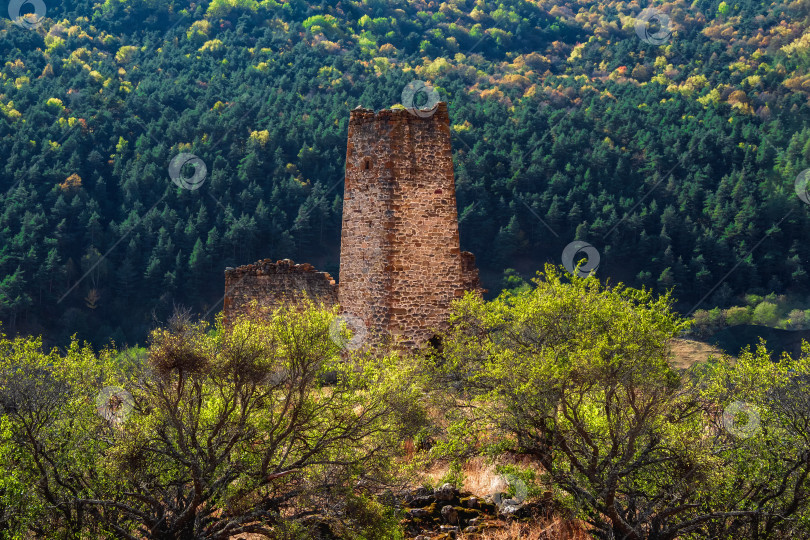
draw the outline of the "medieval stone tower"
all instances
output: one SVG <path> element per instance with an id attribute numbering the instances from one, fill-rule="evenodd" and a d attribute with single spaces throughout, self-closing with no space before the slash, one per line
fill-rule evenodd
<path id="1" fill-rule="evenodd" d="M 433 114 L 397 109 L 376 112 L 358 108 L 351 112 L 349 121 L 341 243 L 339 301 L 342 310 L 361 319 L 370 333 L 397 337 L 407 344 L 424 342 L 445 324 L 452 300 L 479 286 L 473 255 L 460 250 L 447 103 L 439 103 Z"/>
<path id="2" fill-rule="evenodd" d="M 351 111 L 348 130 L 339 281 L 307 264 L 297 265 L 288 260 L 274 262 L 267 260 L 225 271 L 224 317 L 226 321 L 246 312 L 254 300 L 264 309 L 305 296 L 328 305 L 339 304 L 341 311 L 363 325 L 369 344 L 378 343 L 390 339 L 406 346 L 421 345 L 446 326 L 451 302 L 468 291 L 481 291 L 474 255 L 460 250 L 447 103 L 439 103 L 433 113 L 395 109 L 376 112 L 360 108 Z"/>

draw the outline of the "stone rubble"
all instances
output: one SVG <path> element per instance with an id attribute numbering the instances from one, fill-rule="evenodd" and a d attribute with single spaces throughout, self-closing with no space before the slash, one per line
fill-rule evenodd
<path id="1" fill-rule="evenodd" d="M 484 499 L 474 496 L 469 493 L 460 491 L 451 484 L 447 483 L 431 491 L 424 488 L 418 488 L 401 494 L 397 499 L 401 501 L 404 512 L 402 523 L 407 537 L 416 540 L 442 540 L 455 539 L 462 531 L 469 540 L 476 539 L 484 529 L 499 526 L 503 521 L 528 519 L 539 515 L 552 506 L 551 494 L 547 492 L 539 503 L 522 503 L 498 493 Z M 501 504 L 495 504 L 496 498 Z"/>

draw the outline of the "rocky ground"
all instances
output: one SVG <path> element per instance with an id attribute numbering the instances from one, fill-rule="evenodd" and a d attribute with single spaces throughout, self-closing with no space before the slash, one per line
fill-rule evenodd
<path id="1" fill-rule="evenodd" d="M 533 519 L 548 514 L 552 509 L 551 493 L 547 493 L 540 502 L 528 503 L 499 494 L 481 499 L 469 493 L 460 491 L 451 484 L 445 484 L 431 491 L 426 488 L 419 488 L 402 493 L 395 497 L 405 513 L 403 524 L 406 534 L 415 540 L 443 540 L 456 538 L 463 532 L 466 538 L 471 540 L 479 537 L 486 528 L 501 527 L 504 521 Z"/>
<path id="2" fill-rule="evenodd" d="M 404 514 L 401 524 L 408 540 L 502 540 L 506 539 L 539 540 L 553 539 L 562 540 L 584 540 L 592 538 L 580 523 L 560 517 L 565 513 L 552 502 L 549 492 L 538 502 L 526 503 L 507 498 L 500 494 L 493 497 L 479 498 L 468 492 L 458 490 L 450 483 L 433 490 L 419 488 L 394 494 L 390 490 L 381 498 L 381 502 L 395 507 Z M 341 521 L 314 514 L 302 523 L 309 528 L 313 540 L 340 540 L 349 536 Z M 229 540 L 264 540 L 266 536 L 258 534 L 239 534 Z"/>

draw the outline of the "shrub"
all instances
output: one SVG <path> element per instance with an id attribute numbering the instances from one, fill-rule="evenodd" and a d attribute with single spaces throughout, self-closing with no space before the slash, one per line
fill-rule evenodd
<path id="1" fill-rule="evenodd" d="M 726 320 L 722 311 L 718 308 L 714 308 L 708 311 L 704 310 L 699 310 L 695 311 L 692 317 L 693 326 L 691 331 L 699 337 L 706 337 L 713 334 L 725 326 Z"/>
<path id="2" fill-rule="evenodd" d="M 753 312 L 752 319 L 754 323 L 766 326 L 776 326 L 779 320 L 778 311 L 778 306 L 774 303 L 767 301 L 761 301 L 756 307 Z"/>
<path id="3" fill-rule="evenodd" d="M 807 323 L 806 316 L 806 312 L 802 310 L 798 309 L 794 309 L 789 313 L 788 317 L 788 321 L 786 321 L 786 326 L 791 329 L 804 329 Z"/>
<path id="4" fill-rule="evenodd" d="M 745 296 L 745 300 L 746 304 L 753 307 L 757 305 L 761 302 L 763 301 L 763 297 L 759 295 L 752 294 L 748 294 L 746 295 Z"/>
<path id="5" fill-rule="evenodd" d="M 113 531 L 117 537 L 214 539 L 254 532 L 273 537 L 298 531 L 311 538 L 311 522 L 303 519 L 329 510 L 348 532 L 344 537 L 389 538 L 399 534 L 390 528 L 392 517 L 373 504 L 351 504 L 358 481 L 383 482 L 392 471 L 389 456 L 398 451 L 404 434 L 399 414 L 388 405 L 409 398 L 402 379 L 410 375 L 395 368 L 393 358 L 342 351 L 329 334 L 336 313 L 310 306 L 278 308 L 265 318 L 244 317 L 226 328 L 220 324 L 213 331 L 180 315 L 166 328 L 153 331 L 145 354 L 123 355 L 111 350 L 98 355 L 74 342 L 67 355 L 39 352 L 40 341 L 0 339 L 0 458 L 6 477 L 30 488 L 0 491 L 0 508 L 22 508 L 10 520 L 22 537 L 27 530 L 39 537 L 102 537 L 102 531 Z M 99 415 L 96 409 L 100 387 L 120 386 L 120 393 L 104 392 Z M 336 373 L 338 385 L 323 387 L 325 373 Z"/>
<path id="6" fill-rule="evenodd" d="M 810 379 L 809 345 L 800 361 L 773 363 L 764 348 L 745 353 L 737 363 L 725 357 L 712 364 L 698 364 L 681 374 L 668 365 L 670 340 L 689 324 L 672 312 L 669 296 L 658 297 L 619 285 L 604 289 L 595 278 L 568 277 L 559 269 L 548 265 L 529 292 L 503 294 L 489 303 L 470 294 L 454 305 L 441 365 L 425 362 L 436 386 L 436 398 L 451 421 L 466 428 L 445 434 L 446 438 L 463 438 L 455 447 L 468 455 L 476 440 L 479 452 L 511 450 L 532 457 L 545 471 L 554 491 L 592 527 L 591 534 L 600 539 L 743 538 L 806 537 L 810 529 L 810 500 L 804 485 L 810 473 L 809 412 L 804 386 Z M 738 426 L 732 420 L 742 412 L 760 415 Z"/>
<path id="7" fill-rule="evenodd" d="M 724 311 L 726 322 L 726 324 L 730 326 L 746 324 L 751 324 L 751 314 L 750 309 L 742 306 L 734 306 Z"/>

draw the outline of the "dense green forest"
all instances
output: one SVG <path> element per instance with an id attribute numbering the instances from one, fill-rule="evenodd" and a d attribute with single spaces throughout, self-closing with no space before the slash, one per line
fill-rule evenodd
<path id="1" fill-rule="evenodd" d="M 810 1 L 774 2 L 700 0 L 654 4 L 671 19 L 673 34 L 661 44 L 646 43 L 635 32 L 641 5 L 611 1 L 420 2 L 353 0 L 311 5 L 301 1 L 216 0 L 202 3 L 166 0 L 47 1 L 45 19 L 30 29 L 5 17 L 0 24 L 0 285 L 0 314 L 6 331 L 45 334 L 49 342 L 65 344 L 73 333 L 95 342 L 141 343 L 151 327 L 181 304 L 210 319 L 220 308 L 224 268 L 267 258 L 291 258 L 337 274 L 346 131 L 349 110 L 358 105 L 380 109 L 400 103 L 403 89 L 414 80 L 430 82 L 450 105 L 462 247 L 476 254 L 488 288 L 497 292 L 506 267 L 530 275 L 545 261 L 559 262 L 563 248 L 575 239 L 587 241 L 600 252 L 599 275 L 662 292 L 673 287 L 680 311 L 736 304 L 735 296 L 785 294 L 804 299 L 808 293 L 808 208 L 794 193 L 794 178 L 810 165 L 810 77 L 808 66 Z M 182 151 L 201 157 L 208 175 L 198 190 L 181 189 L 169 179 L 168 163 Z"/>

